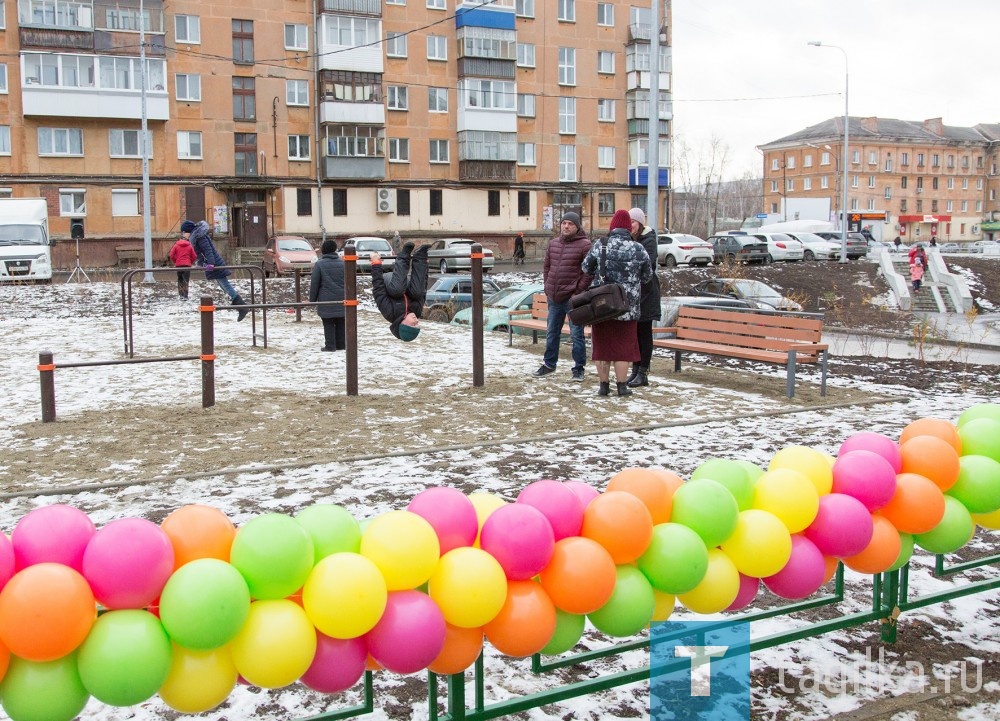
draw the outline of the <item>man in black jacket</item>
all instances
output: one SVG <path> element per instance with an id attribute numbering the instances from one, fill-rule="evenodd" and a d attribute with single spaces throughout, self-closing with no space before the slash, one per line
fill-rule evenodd
<path id="1" fill-rule="evenodd" d="M 376 304 L 385 319 L 390 321 L 390 330 L 394 336 L 404 341 L 412 341 L 420 332 L 419 323 L 426 294 L 428 271 L 428 255 L 429 245 L 423 245 L 415 251 L 413 242 L 407 242 L 395 260 L 392 272 L 387 282 L 383 277 L 382 260 L 377 252 L 371 252 L 371 266 L 373 294 Z"/>
<path id="2" fill-rule="evenodd" d="M 345 309 L 343 303 L 345 296 L 345 281 L 343 261 L 337 253 L 337 244 L 335 240 L 327 239 L 322 244 L 322 256 L 314 265 L 311 272 L 309 302 L 326 301 L 340 301 L 339 304 L 317 306 L 317 312 L 322 321 L 324 329 L 325 343 L 321 350 L 326 351 L 346 350 L 346 336 Z"/>

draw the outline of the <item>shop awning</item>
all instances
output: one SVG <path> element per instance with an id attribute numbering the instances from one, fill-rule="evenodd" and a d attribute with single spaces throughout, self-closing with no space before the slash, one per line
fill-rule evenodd
<path id="1" fill-rule="evenodd" d="M 898 218 L 898 222 L 903 223 L 931 223 L 950 222 L 952 218 L 950 215 L 941 215 L 933 214 L 925 215 L 900 215 Z"/>
<path id="2" fill-rule="evenodd" d="M 1000 231 L 1000 221 L 990 221 L 979 224 L 982 231 Z"/>

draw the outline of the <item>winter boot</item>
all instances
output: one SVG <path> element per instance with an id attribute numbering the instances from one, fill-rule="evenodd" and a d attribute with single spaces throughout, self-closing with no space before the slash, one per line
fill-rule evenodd
<path id="1" fill-rule="evenodd" d="M 249 312 L 249 308 L 241 307 L 238 312 L 237 320 L 242 322 Z M 231 304 L 235 306 L 245 306 L 245 302 L 239 294 L 238 294 L 231 300 Z"/>
<path id="2" fill-rule="evenodd" d="M 638 363 L 633 363 L 631 368 L 631 372 L 625 382 L 631 386 L 633 382 L 636 378 L 640 367 Z"/>
<path id="3" fill-rule="evenodd" d="M 633 394 L 629 388 L 627 383 L 621 382 L 616 383 L 618 396 L 628 396 Z"/>
<path id="4" fill-rule="evenodd" d="M 626 381 L 628 387 L 633 388 L 644 386 L 648 386 L 648 368 L 640 366 L 632 377 Z"/>
<path id="5" fill-rule="evenodd" d="M 608 396 L 610 393 L 610 386 L 609 382 L 600 382 L 599 387 L 598 396 Z"/>

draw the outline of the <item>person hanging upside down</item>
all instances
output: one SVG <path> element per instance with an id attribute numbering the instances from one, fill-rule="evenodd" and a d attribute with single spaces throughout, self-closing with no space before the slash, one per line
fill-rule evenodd
<path id="1" fill-rule="evenodd" d="M 428 255 L 429 245 L 423 245 L 415 251 L 413 242 L 406 242 L 395 260 L 391 274 L 386 281 L 383 275 L 382 259 L 377 252 L 371 252 L 371 266 L 373 293 L 377 307 L 385 319 L 390 321 L 390 330 L 394 336 L 404 341 L 413 341 L 420 332 L 419 321 L 421 317 L 426 293 L 428 270 Z"/>

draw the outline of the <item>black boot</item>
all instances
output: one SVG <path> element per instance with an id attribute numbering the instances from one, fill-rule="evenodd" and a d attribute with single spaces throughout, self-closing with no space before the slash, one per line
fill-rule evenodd
<path id="1" fill-rule="evenodd" d="M 599 387 L 598 396 L 608 396 L 610 393 L 610 386 L 609 382 L 600 382 Z"/>
<path id="2" fill-rule="evenodd" d="M 648 386 L 648 368 L 644 367 L 638 367 L 637 371 L 631 378 L 626 381 L 628 387 L 633 388 L 644 386 Z"/>
<path id="3" fill-rule="evenodd" d="M 245 302 L 239 294 L 238 294 L 231 300 L 231 304 L 235 306 L 246 306 Z M 249 313 L 249 309 L 242 307 L 238 310 L 238 321 L 242 321 L 247 315 Z"/>
<path id="4" fill-rule="evenodd" d="M 618 396 L 628 396 L 633 394 L 629 388 L 627 383 L 619 382 L 615 385 L 617 385 L 617 390 Z"/>
<path id="5" fill-rule="evenodd" d="M 639 363 L 633 363 L 631 368 L 631 372 L 625 382 L 631 386 L 633 382 L 636 378 L 640 368 Z"/>

